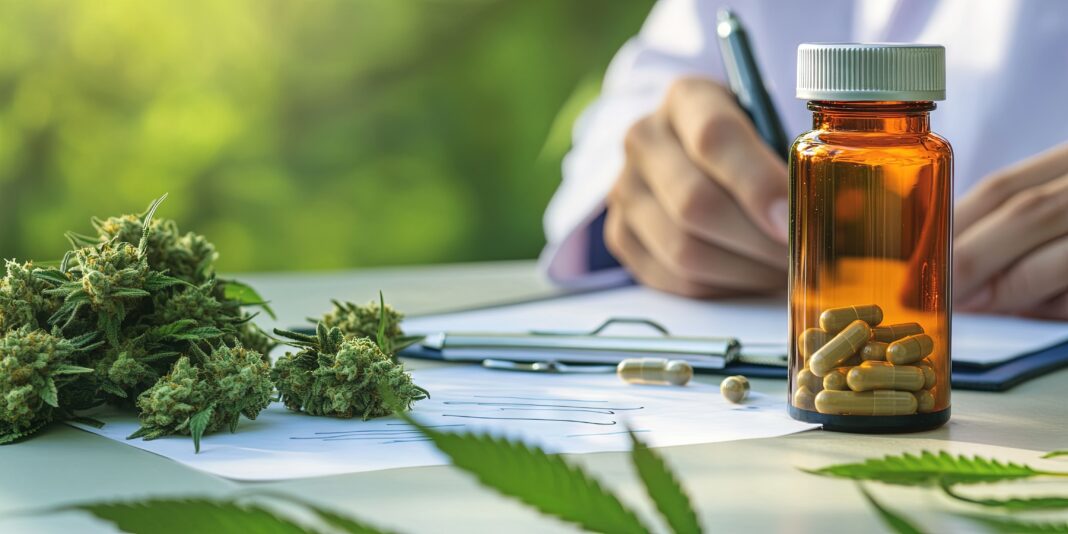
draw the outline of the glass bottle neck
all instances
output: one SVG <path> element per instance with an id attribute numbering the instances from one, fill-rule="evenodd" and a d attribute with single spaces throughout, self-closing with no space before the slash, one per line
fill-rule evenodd
<path id="1" fill-rule="evenodd" d="M 915 102 L 891 101 L 871 102 L 822 101 L 810 101 L 808 107 L 813 113 L 813 126 L 814 130 L 921 134 L 930 132 L 929 112 L 935 108 L 935 104 L 929 101 Z"/>

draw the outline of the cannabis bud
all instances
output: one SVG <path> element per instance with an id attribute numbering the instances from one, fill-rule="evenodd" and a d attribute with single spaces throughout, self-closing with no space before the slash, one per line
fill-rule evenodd
<path id="1" fill-rule="evenodd" d="M 192 233 L 181 234 L 175 221 L 166 219 L 152 219 L 147 212 L 137 215 L 126 215 L 104 219 L 93 218 L 92 223 L 99 235 L 95 237 L 72 234 L 78 244 L 87 245 L 116 241 L 137 245 L 145 233 L 144 220 L 149 220 L 148 237 L 145 249 L 149 263 L 167 271 L 171 275 L 193 284 L 200 284 L 214 278 L 214 263 L 218 256 L 213 244 L 200 235 Z"/>
<path id="2" fill-rule="evenodd" d="M 304 349 L 296 353 L 288 353 L 276 361 L 272 375 L 282 400 L 289 409 L 310 414 L 347 418 L 358 416 L 366 419 L 392 414 L 395 408 L 410 409 L 412 403 L 428 397 L 427 391 L 413 383 L 410 374 L 377 344 L 368 337 L 345 336 L 338 327 L 328 328 L 320 322 L 315 336 L 306 335 L 279 330 L 274 333 L 292 339 L 292 344 Z"/>
<path id="3" fill-rule="evenodd" d="M 54 412 L 60 409 L 66 387 L 80 374 L 91 373 L 91 369 L 70 364 L 76 352 L 91 350 L 101 343 L 93 343 L 92 336 L 68 340 L 29 326 L 24 326 L 0 338 L 0 443 L 7 443 L 37 430 L 53 420 Z"/>
<path id="4" fill-rule="evenodd" d="M 0 334 L 28 325 L 34 328 L 46 327 L 49 317 L 57 311 L 61 303 L 61 299 L 44 292 L 52 286 L 34 275 L 34 266 L 31 262 L 19 263 L 9 259 L 6 263 L 6 274 L 0 282 Z"/>
<path id="5" fill-rule="evenodd" d="M 39 267 L 29 263 L 6 262 L 6 275 L 0 281 L 0 361 L 4 362 L 0 372 L 0 443 L 28 435 L 50 421 L 75 417 L 74 412 L 108 402 L 131 405 L 146 390 L 162 391 L 156 382 L 172 371 L 173 363 L 185 354 L 203 379 L 219 387 L 229 387 L 224 379 L 209 373 L 232 370 L 209 356 L 199 357 L 202 348 L 219 345 L 238 346 L 234 358 L 218 356 L 225 361 L 256 355 L 266 384 L 255 391 L 269 397 L 271 388 L 265 355 L 274 342 L 253 324 L 243 306 L 267 306 L 253 289 L 239 282 L 215 280 L 216 249 L 202 236 L 191 233 L 181 234 L 175 222 L 153 218 L 165 195 L 140 214 L 92 220 L 98 235 L 67 234 L 72 248 L 56 266 Z M 204 404 L 191 404 L 212 427 L 237 422 L 231 408 L 256 414 L 258 405 L 227 402 L 225 407 L 212 407 L 223 394 L 211 393 Z M 158 402 L 146 404 L 152 410 L 146 432 L 158 434 L 184 430 L 199 439 L 204 430 L 195 418 L 179 430 L 182 419 L 169 427 L 158 418 L 167 413 Z M 260 398 L 246 391 L 245 400 Z"/>
<path id="6" fill-rule="evenodd" d="M 322 320 L 308 319 L 312 323 L 320 322 L 328 328 L 338 328 L 345 336 L 364 337 L 378 340 L 378 336 L 382 336 L 382 349 L 391 355 L 422 339 L 422 336 L 405 336 L 400 324 L 404 316 L 393 308 L 385 304 L 381 294 L 378 302 L 372 301 L 363 306 L 352 303 L 332 300 L 333 310 L 323 315 Z"/>
<path id="7" fill-rule="evenodd" d="M 141 428 L 127 439 L 140 437 L 149 440 L 172 434 L 192 435 L 195 449 L 199 453 L 201 436 L 225 427 L 234 433 L 241 414 L 252 420 L 270 404 L 273 388 L 269 365 L 259 353 L 242 347 L 233 348 L 223 345 L 212 350 L 210 355 L 194 348 L 194 359 L 184 356 L 178 359 L 168 373 L 137 398 L 137 405 L 140 410 Z"/>

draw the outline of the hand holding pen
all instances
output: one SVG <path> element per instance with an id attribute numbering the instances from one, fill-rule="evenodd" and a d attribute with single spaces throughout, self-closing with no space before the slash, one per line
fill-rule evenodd
<path id="1" fill-rule="evenodd" d="M 744 75 L 739 87 L 759 86 L 745 102 L 751 107 L 744 110 L 731 90 L 709 79 L 680 78 L 669 89 L 659 109 L 635 123 L 625 137 L 625 166 L 608 198 L 604 240 L 612 254 L 643 284 L 684 296 L 705 298 L 772 292 L 786 287 L 787 167 L 779 152 L 783 147 L 771 148 L 749 117 L 771 118 L 778 125 L 773 108 L 764 113 L 760 96 L 770 105 L 746 42 L 733 33 L 733 43 L 743 42 L 743 47 L 726 56 L 729 76 Z"/>

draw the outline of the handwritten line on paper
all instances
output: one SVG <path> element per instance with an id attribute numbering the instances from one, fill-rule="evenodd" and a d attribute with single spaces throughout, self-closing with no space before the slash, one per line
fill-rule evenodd
<path id="1" fill-rule="evenodd" d="M 404 426 L 411 430 L 403 430 L 399 429 L 395 430 L 391 429 L 365 429 L 340 431 L 318 432 L 313 433 L 317 435 L 342 434 L 365 432 L 404 432 L 417 431 L 412 426 L 406 423 L 387 423 L 386 426 Z M 466 425 L 460 424 L 445 424 L 441 425 L 428 425 L 427 428 L 461 427 Z"/>
<path id="2" fill-rule="evenodd" d="M 613 415 L 617 413 L 611 410 L 592 408 L 549 408 L 527 407 L 499 407 L 499 411 L 543 411 L 580 412 L 603 414 L 604 415 Z"/>
<path id="3" fill-rule="evenodd" d="M 413 380 L 434 393 L 433 398 L 415 404 L 413 417 L 442 431 L 474 432 L 517 439 L 555 453 L 583 453 L 631 450 L 626 427 L 636 428 L 653 448 L 782 435 L 815 427 L 789 418 L 785 411 L 785 391 L 777 395 L 751 395 L 749 403 L 760 408 L 740 410 L 719 397 L 715 384 L 695 383 L 685 388 L 633 389 L 610 375 L 571 376 L 565 375 L 505 374 L 475 366 L 458 366 L 450 368 L 413 371 Z M 195 454 L 187 438 L 173 437 L 149 441 L 126 441 L 126 437 L 140 426 L 134 413 L 105 407 L 93 415 L 107 423 L 102 429 L 74 423 L 76 427 L 161 455 L 209 473 L 240 480 L 273 480 L 443 464 L 449 460 L 410 425 L 393 417 L 365 421 L 303 416 L 289 411 L 280 403 L 273 403 L 251 424 L 243 425 L 236 434 L 214 433 L 203 442 L 200 454 Z M 444 404 L 474 401 L 501 405 Z M 612 414 L 615 407 L 639 408 Z"/>
<path id="4" fill-rule="evenodd" d="M 555 408 L 591 408 L 586 406 L 579 406 L 556 404 L 513 403 L 482 402 L 472 401 L 444 401 L 443 404 L 450 405 L 465 405 L 488 406 L 517 406 L 532 407 Z M 644 409 L 644 406 L 638 406 L 636 407 L 596 407 L 602 409 L 624 411 L 639 410 Z"/>
<path id="5" fill-rule="evenodd" d="M 545 397 L 534 397 L 512 396 L 480 395 L 471 395 L 475 398 L 486 398 L 509 399 L 545 401 L 572 402 L 603 403 L 609 401 L 603 400 L 594 400 L 572 399 L 551 398 Z"/>
<path id="6" fill-rule="evenodd" d="M 617 431 L 613 432 L 593 433 L 576 434 L 572 434 L 564 436 L 569 438 L 576 437 L 601 436 L 615 435 L 622 434 L 627 434 L 629 431 Z M 632 430 L 628 433 L 647 433 L 651 430 L 643 429 L 638 430 Z"/>
<path id="7" fill-rule="evenodd" d="M 551 418 L 534 418 L 512 417 L 503 417 L 481 416 L 454 414 L 442 414 L 442 417 L 452 417 L 474 419 L 499 420 L 532 421 L 576 423 L 609 426 L 617 425 L 616 421 L 605 422 Z"/>

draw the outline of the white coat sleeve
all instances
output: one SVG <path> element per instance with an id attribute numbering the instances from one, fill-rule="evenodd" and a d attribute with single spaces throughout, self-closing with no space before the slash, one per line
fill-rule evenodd
<path id="1" fill-rule="evenodd" d="M 717 2 L 694 0 L 661 0 L 654 7 L 638 35 L 628 41 L 615 56 L 607 71 L 599 98 L 586 109 L 574 126 L 572 148 L 563 161 L 563 180 L 545 213 L 544 224 L 548 244 L 541 255 L 542 266 L 549 279 L 561 285 L 575 287 L 597 287 L 621 283 L 629 278 L 604 249 L 596 222 L 604 211 L 604 200 L 623 166 L 623 137 L 636 120 L 656 109 L 673 80 L 686 75 L 698 75 L 721 79 L 722 66 L 714 36 Z"/>

